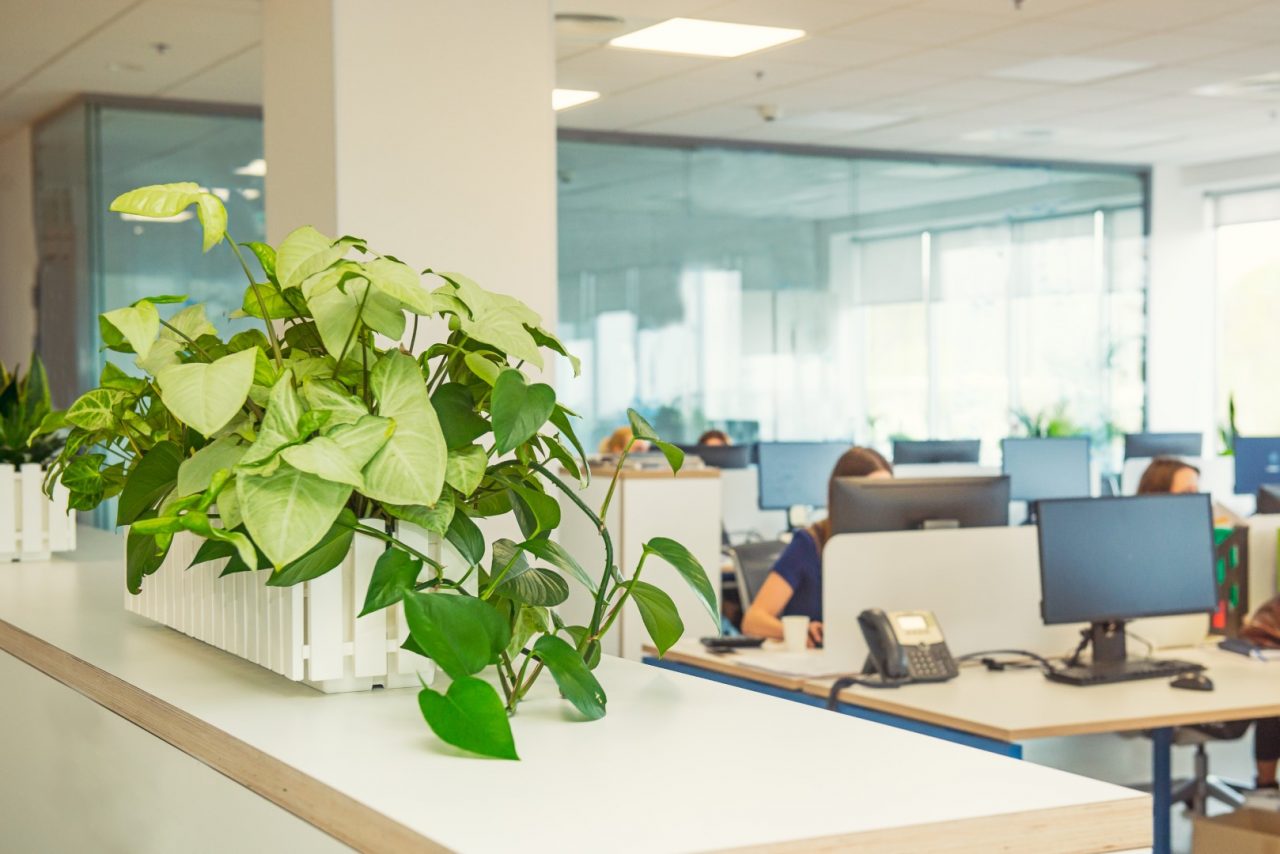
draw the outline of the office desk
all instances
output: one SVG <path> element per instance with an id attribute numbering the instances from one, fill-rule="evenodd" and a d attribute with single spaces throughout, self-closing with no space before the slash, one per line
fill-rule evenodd
<path id="1" fill-rule="evenodd" d="M 421 719 L 411 688 L 326 696 L 129 613 L 121 606 L 120 538 L 85 531 L 77 560 L 0 566 L 0 718 L 5 774 L 0 776 L 0 847 L 15 850 L 227 851 L 232 850 L 497 851 L 829 850 L 845 846 L 871 852 L 912 850 L 985 851 L 1034 832 L 1042 851 L 1099 851 L 1115 840 L 1132 849 L 1149 844 L 1148 799 L 1128 789 L 1021 763 L 606 656 L 596 673 L 609 694 L 609 715 L 596 722 L 580 722 L 547 678 L 512 722 L 522 762 L 466 757 L 435 740 Z M 747 750 L 749 738 L 767 732 L 787 733 L 790 750 Z"/>

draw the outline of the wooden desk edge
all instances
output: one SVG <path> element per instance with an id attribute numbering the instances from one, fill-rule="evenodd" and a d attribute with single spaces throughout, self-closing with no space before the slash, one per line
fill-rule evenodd
<path id="1" fill-rule="evenodd" d="M 825 852 L 856 850 L 861 854 L 896 854 L 903 851 L 928 851 L 949 854 L 985 854 L 990 851 L 1007 850 L 1012 840 L 1035 839 L 1035 850 L 1041 854 L 1066 854 L 1070 852 L 1101 852 L 1148 848 L 1152 845 L 1151 796 L 1135 794 L 1132 798 L 902 827 L 732 849 L 736 852 Z"/>
<path id="2" fill-rule="evenodd" d="M 337 790 L 313 778 L 204 721 L 79 658 L 0 619 L 0 649 L 146 731 L 354 849 L 369 852 L 446 852 L 450 850 Z"/>
<path id="3" fill-rule="evenodd" d="M 720 674 L 758 683 L 785 690 L 801 692 L 805 685 L 805 678 L 800 676 L 791 676 L 750 668 L 734 662 L 731 654 L 722 659 L 708 656 L 689 654 L 676 649 L 669 649 L 665 655 L 659 656 L 657 649 L 650 645 L 643 645 L 642 650 L 646 656 L 658 657 L 662 660 L 696 667 Z"/>

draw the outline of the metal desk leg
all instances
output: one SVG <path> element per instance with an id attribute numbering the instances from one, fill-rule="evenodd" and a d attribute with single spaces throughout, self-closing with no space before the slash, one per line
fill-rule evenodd
<path id="1" fill-rule="evenodd" d="M 1169 854 L 1171 843 L 1171 796 L 1172 792 L 1171 765 L 1172 728 L 1165 727 L 1151 730 L 1153 761 L 1152 786 L 1153 808 L 1153 854 Z"/>

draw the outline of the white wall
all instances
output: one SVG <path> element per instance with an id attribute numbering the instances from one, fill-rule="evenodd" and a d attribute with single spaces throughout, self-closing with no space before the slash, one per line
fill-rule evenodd
<path id="1" fill-rule="evenodd" d="M 18 362 L 26 365 L 34 348 L 35 318 L 33 299 L 38 256 L 36 251 L 32 189 L 31 137 L 29 128 L 24 128 L 0 140 L 0 308 L 0 361 L 11 367 Z"/>

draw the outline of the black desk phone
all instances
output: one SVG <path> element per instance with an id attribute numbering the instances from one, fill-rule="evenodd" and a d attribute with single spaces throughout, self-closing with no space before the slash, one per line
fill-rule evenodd
<path id="1" fill-rule="evenodd" d="M 870 651 L 863 672 L 867 674 L 878 674 L 887 682 L 939 682 L 955 678 L 958 674 L 957 664 L 950 653 L 939 625 L 931 611 L 896 611 L 887 613 L 880 609 L 868 609 L 860 613 L 857 619 Z"/>

